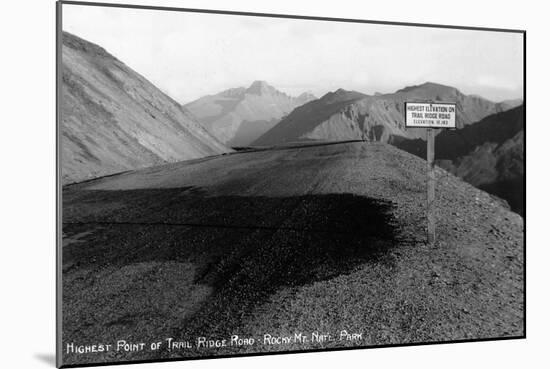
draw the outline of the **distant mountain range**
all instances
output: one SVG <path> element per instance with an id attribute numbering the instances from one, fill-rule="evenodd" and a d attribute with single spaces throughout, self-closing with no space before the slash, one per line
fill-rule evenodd
<path id="1" fill-rule="evenodd" d="M 271 128 L 280 121 L 280 119 L 297 107 L 316 98 L 311 93 L 304 93 L 295 98 L 276 89 L 264 81 L 254 81 L 248 88 L 242 87 L 229 89 L 216 94 L 202 97 L 185 105 L 204 125 L 212 134 L 229 146 L 243 146 L 248 145 Z"/>
<path id="2" fill-rule="evenodd" d="M 223 153 L 231 150 L 208 132 L 188 111 L 140 75 L 100 47 L 64 31 L 62 52 L 61 149 L 62 183 L 66 184 L 133 169 Z"/>
<path id="3" fill-rule="evenodd" d="M 227 146 L 277 146 L 296 142 L 358 140 L 385 142 L 425 158 L 425 129 L 405 129 L 403 108 L 405 101 L 444 101 L 457 103 L 457 130 L 440 130 L 436 139 L 436 159 L 438 165 L 478 187 L 507 200 L 514 211 L 524 214 L 523 194 L 524 166 L 524 108 L 522 100 L 509 100 L 495 103 L 476 95 L 465 95 L 455 88 L 430 82 L 404 88 L 393 93 L 369 95 L 341 89 L 326 94 L 318 99 L 307 93 L 294 98 L 261 81 L 255 81 L 248 87 L 235 88 L 201 98 L 183 106 L 173 100 L 136 72 L 98 46 L 64 31 L 62 54 L 61 146 L 62 184 L 68 184 L 128 170 L 224 153 L 232 150 Z"/>
<path id="4" fill-rule="evenodd" d="M 457 120 L 459 126 L 465 126 L 478 121 L 489 115 L 509 109 L 519 102 L 514 101 L 495 103 L 478 96 L 462 94 L 457 88 L 428 82 L 421 85 L 407 87 L 390 94 L 377 94 L 370 96 L 353 91 L 347 91 L 342 89 L 329 93 L 294 110 L 279 123 L 256 140 L 251 144 L 257 146 L 270 146 L 299 141 L 316 140 L 328 141 L 358 139 L 391 143 L 394 137 L 417 138 L 425 137 L 425 130 L 411 129 L 405 129 L 404 116 L 403 110 L 405 101 L 424 100 L 457 102 Z"/>
<path id="5" fill-rule="evenodd" d="M 452 87 L 429 82 L 422 85 L 407 87 L 390 94 L 377 94 L 370 96 L 357 92 L 340 89 L 296 108 L 276 125 L 252 143 L 252 146 L 275 146 L 304 141 L 327 141 L 360 140 L 390 143 L 404 150 L 426 158 L 425 129 L 406 129 L 404 119 L 404 101 L 434 101 L 457 102 L 457 130 L 438 130 L 436 141 L 436 159 L 438 165 L 475 186 L 506 200 L 514 211 L 524 215 L 524 190 L 523 186 L 524 172 L 524 125 L 522 100 L 512 100 L 495 103 L 476 95 L 466 95 Z"/>

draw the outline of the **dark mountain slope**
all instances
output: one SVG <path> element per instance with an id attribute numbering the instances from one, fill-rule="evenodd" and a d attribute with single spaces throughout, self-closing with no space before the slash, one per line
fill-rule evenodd
<path id="1" fill-rule="evenodd" d="M 508 111 L 492 115 L 461 130 L 444 130 L 435 138 L 435 156 L 437 164 L 452 173 L 470 183 L 491 193 L 507 200 L 514 211 L 524 214 L 524 190 L 523 186 L 524 176 L 524 108 L 523 105 Z M 397 139 L 392 143 L 400 148 L 423 158 L 426 156 L 426 141 L 419 139 L 415 140 Z"/>
<path id="2" fill-rule="evenodd" d="M 458 130 L 443 130 L 436 136 L 436 158 L 442 160 L 453 160 L 472 151 L 477 147 L 487 142 L 491 142 L 501 144 L 523 130 L 524 125 L 523 114 L 523 105 L 505 112 L 491 115 L 475 123 Z M 396 139 L 395 143 L 398 147 L 421 157 L 425 157 L 426 153 L 426 144 L 424 140 L 402 140 Z"/>
<path id="3" fill-rule="evenodd" d="M 351 104 L 366 97 L 367 96 L 358 92 L 340 89 L 336 91 L 328 93 L 319 99 L 314 100 L 295 109 L 286 117 L 252 144 L 257 145 L 275 145 L 295 141 L 313 130 L 322 122 L 328 121 L 335 114 L 340 112 L 345 113 L 341 111 Z"/>

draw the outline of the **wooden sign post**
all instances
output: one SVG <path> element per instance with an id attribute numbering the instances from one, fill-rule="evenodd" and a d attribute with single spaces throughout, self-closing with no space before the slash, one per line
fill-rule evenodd
<path id="1" fill-rule="evenodd" d="M 435 187 L 436 183 L 435 164 L 435 129 L 444 128 L 456 129 L 456 121 L 455 117 L 456 111 L 456 105 L 453 103 L 417 102 L 405 102 L 405 126 L 408 128 L 426 128 L 427 150 L 427 238 L 428 244 L 433 244 L 436 239 L 435 199 Z"/>
<path id="2" fill-rule="evenodd" d="M 435 185 L 435 162 L 434 164 L 435 151 L 434 147 L 435 145 L 434 141 L 435 137 L 434 132 L 432 128 L 428 128 L 427 131 L 427 201 L 427 239 L 429 244 L 435 243 L 435 219 L 434 215 Z"/>

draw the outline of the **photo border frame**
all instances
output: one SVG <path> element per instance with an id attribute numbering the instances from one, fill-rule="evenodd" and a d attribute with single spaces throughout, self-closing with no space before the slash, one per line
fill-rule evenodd
<path id="1" fill-rule="evenodd" d="M 374 349 L 393 347 L 404 347 L 511 340 L 526 339 L 527 335 L 527 285 L 526 281 L 527 255 L 527 231 L 526 227 L 527 211 L 526 181 L 527 177 L 526 123 L 527 109 L 526 65 L 527 41 L 527 30 L 518 29 L 496 28 L 408 22 L 386 21 L 287 14 L 282 14 L 206 9 L 160 6 L 63 0 L 56 0 L 56 39 L 55 84 L 56 105 L 55 110 L 56 132 L 55 144 L 56 152 L 56 341 L 56 367 L 63 368 L 120 365 L 201 360 L 292 354 Z M 524 152 L 523 200 L 524 204 L 523 231 L 523 322 L 524 326 L 523 335 L 505 337 L 479 338 L 425 342 L 404 343 L 316 349 L 292 350 L 285 351 L 203 356 L 195 357 L 119 361 L 104 363 L 90 363 L 63 365 L 62 324 L 63 320 L 62 308 L 63 304 L 62 287 L 62 204 L 61 165 L 61 113 L 62 91 L 62 37 L 63 5 L 70 5 L 165 11 L 176 12 L 274 18 L 353 23 L 432 28 L 495 32 L 516 33 L 523 35 L 523 128 L 525 133 L 523 138 Z"/>

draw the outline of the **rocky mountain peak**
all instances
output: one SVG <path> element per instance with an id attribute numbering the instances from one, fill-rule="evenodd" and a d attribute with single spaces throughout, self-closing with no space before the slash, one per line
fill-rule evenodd
<path id="1" fill-rule="evenodd" d="M 260 95 L 273 94 L 278 92 L 275 88 L 267 83 L 267 82 L 259 80 L 255 80 L 246 90 L 246 93 L 251 94 Z"/>
<path id="2" fill-rule="evenodd" d="M 404 88 L 397 91 L 396 93 L 422 93 L 427 95 L 442 96 L 447 96 L 458 95 L 459 91 L 454 87 L 428 81 L 419 85 L 408 86 Z"/>
<path id="3" fill-rule="evenodd" d="M 344 101 L 359 99 L 368 96 L 361 93 L 354 91 L 350 91 L 340 88 L 333 92 L 329 92 L 322 97 L 321 96 L 321 100 L 326 103 L 330 103 Z"/>
<path id="4" fill-rule="evenodd" d="M 92 56 L 96 56 L 107 57 L 117 60 L 115 57 L 110 54 L 103 48 L 98 45 L 89 42 L 77 36 L 63 30 L 62 38 L 63 46 L 69 48 L 76 50 L 74 51 L 82 52 L 88 55 Z"/>
<path id="5" fill-rule="evenodd" d="M 307 102 L 317 99 L 317 97 L 313 94 L 310 92 L 305 92 L 301 94 L 296 98 L 298 101 Z"/>

